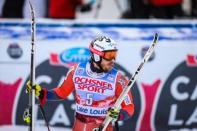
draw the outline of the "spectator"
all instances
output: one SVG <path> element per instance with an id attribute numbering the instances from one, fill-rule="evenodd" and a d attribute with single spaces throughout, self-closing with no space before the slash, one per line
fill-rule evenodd
<path id="1" fill-rule="evenodd" d="M 151 3 L 153 7 L 152 9 L 152 13 L 155 18 L 160 18 L 171 19 L 177 17 L 181 17 L 183 16 L 182 3 L 184 1 L 180 0 L 150 0 Z"/>
<path id="2" fill-rule="evenodd" d="M 194 19 L 195 18 L 197 17 L 197 0 L 192 0 L 191 3 L 191 15 Z"/>
<path id="3" fill-rule="evenodd" d="M 78 7 L 80 7 L 80 11 L 83 12 L 90 11 L 91 9 L 91 5 L 93 4 L 93 0 L 90 2 L 86 4 L 82 1 L 84 0 L 50 0 L 49 3 L 49 18 L 64 19 L 75 19 L 76 15 L 76 11 Z"/>
<path id="4" fill-rule="evenodd" d="M 2 8 L 4 4 L 4 0 L 0 0 L 0 17 L 2 17 Z"/>
<path id="5" fill-rule="evenodd" d="M 3 7 L 2 16 L 4 18 L 23 18 L 23 12 L 24 0 L 5 0 Z"/>
<path id="6" fill-rule="evenodd" d="M 127 10 L 122 14 L 122 18 L 137 18 L 141 19 L 145 18 L 149 18 L 150 13 L 150 9 L 149 9 L 150 7 L 148 1 L 149 0 L 128 0 L 128 6 L 129 6 Z"/>

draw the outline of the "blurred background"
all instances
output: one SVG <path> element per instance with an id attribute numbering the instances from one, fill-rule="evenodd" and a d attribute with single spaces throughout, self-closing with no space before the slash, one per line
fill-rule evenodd
<path id="1" fill-rule="evenodd" d="M 130 78 L 138 66 L 151 43 L 155 33 L 159 33 L 159 39 L 158 44 L 153 54 L 150 59 L 146 64 L 131 90 L 135 107 L 135 112 L 133 117 L 123 122 L 119 122 L 120 130 L 127 131 L 197 131 L 197 28 L 197 0 L 31 0 L 35 11 L 36 28 L 35 43 L 35 49 L 36 83 L 48 89 L 52 89 L 61 84 L 72 64 L 89 60 L 90 53 L 88 47 L 92 39 L 99 35 L 105 35 L 110 37 L 116 41 L 119 45 L 119 52 L 115 67 L 123 73 L 128 78 Z M 28 126 L 23 120 L 23 114 L 28 105 L 28 96 L 25 92 L 25 85 L 30 76 L 31 31 L 31 15 L 28 0 L 0 0 L 0 131 L 24 131 L 28 130 Z M 51 130 L 52 131 L 70 131 L 73 125 L 75 105 L 74 98 L 74 92 L 66 100 L 53 102 L 47 102 L 44 108 Z M 35 120 L 36 131 L 48 131 L 36 100 Z"/>
<path id="2" fill-rule="evenodd" d="M 172 19 L 179 19 L 196 18 L 197 13 L 196 0 L 58 0 L 57 2 L 54 0 L 34 0 L 31 2 L 35 5 L 36 17 L 39 18 L 47 18 L 70 19 L 110 19 L 121 19 L 119 18 L 128 19 L 147 19 L 151 18 Z M 29 9 L 28 0 L 0 0 L 0 16 L 3 18 L 28 18 L 30 14 Z"/>

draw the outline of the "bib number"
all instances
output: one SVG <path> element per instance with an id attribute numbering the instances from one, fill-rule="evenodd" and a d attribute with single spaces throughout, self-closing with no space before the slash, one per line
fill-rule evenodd
<path id="1" fill-rule="evenodd" d="M 87 93 L 86 96 L 86 103 L 85 101 L 86 105 L 92 105 L 93 101 L 93 94 Z"/>

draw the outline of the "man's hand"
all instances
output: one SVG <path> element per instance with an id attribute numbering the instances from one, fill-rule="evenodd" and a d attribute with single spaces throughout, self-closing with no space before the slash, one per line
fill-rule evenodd
<path id="1" fill-rule="evenodd" d="M 33 87 L 35 88 L 35 94 L 39 99 L 41 94 L 42 89 L 40 85 L 39 84 L 35 84 Z M 32 89 L 31 86 L 30 81 L 28 81 L 26 85 L 26 93 L 30 93 Z"/>
<path id="2" fill-rule="evenodd" d="M 39 84 L 35 84 L 33 87 L 35 88 L 35 94 L 36 96 L 40 101 L 41 106 L 45 106 L 44 105 L 46 101 L 46 98 L 47 92 L 46 88 L 42 88 Z M 30 93 L 32 89 L 31 86 L 30 81 L 28 81 L 26 85 L 26 93 Z"/>
<path id="3" fill-rule="evenodd" d="M 113 120 L 111 121 L 117 121 L 119 118 L 120 110 L 115 108 L 111 108 L 108 110 L 108 114 Z"/>

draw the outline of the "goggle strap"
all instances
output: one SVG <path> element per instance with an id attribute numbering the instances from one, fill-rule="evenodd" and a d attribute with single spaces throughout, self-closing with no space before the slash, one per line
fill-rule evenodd
<path id="1" fill-rule="evenodd" d="M 102 52 L 98 50 L 94 49 L 91 45 L 89 47 L 90 51 L 102 57 L 104 56 L 104 52 Z"/>

